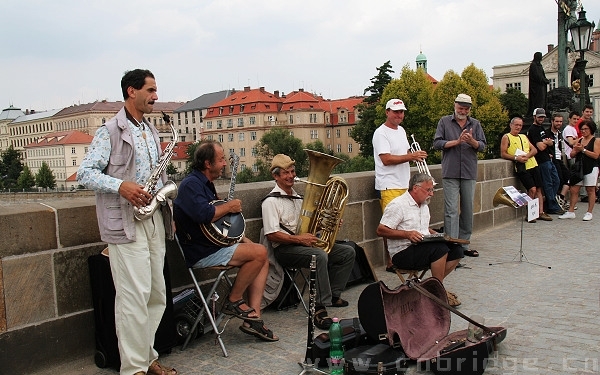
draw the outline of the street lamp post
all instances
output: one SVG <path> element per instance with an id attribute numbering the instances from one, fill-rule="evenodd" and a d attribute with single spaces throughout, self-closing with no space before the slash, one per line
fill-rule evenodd
<path id="1" fill-rule="evenodd" d="M 586 80 L 585 67 L 587 62 L 584 58 L 584 54 L 589 48 L 593 29 L 596 25 L 587 20 L 585 15 L 586 13 L 582 7 L 577 21 L 572 25 L 569 28 L 574 46 L 575 51 L 580 52 L 579 78 L 580 80 L 580 110 L 583 114 L 583 109 L 587 101 L 588 86 Z"/>

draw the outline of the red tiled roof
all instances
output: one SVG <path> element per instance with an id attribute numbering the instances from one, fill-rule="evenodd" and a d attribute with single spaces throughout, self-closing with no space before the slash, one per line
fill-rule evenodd
<path id="1" fill-rule="evenodd" d="M 283 100 L 277 95 L 266 91 L 262 87 L 257 89 L 252 89 L 246 88 L 242 91 L 237 92 L 222 100 L 215 103 L 208 108 L 205 118 L 211 118 L 230 115 L 238 115 L 241 113 L 254 113 L 275 112 L 279 111 Z M 223 112 L 220 116 L 219 109 L 223 107 Z M 242 111 L 241 105 L 244 106 Z"/>
<path id="2" fill-rule="evenodd" d="M 321 101 L 323 101 L 323 98 L 310 93 L 305 92 L 304 90 L 300 90 L 288 94 L 284 100 L 282 106 L 281 111 L 286 111 L 306 109 L 311 109 L 318 108 Z"/>
<path id="3" fill-rule="evenodd" d="M 436 79 L 427 73 L 426 73 L 428 80 L 433 84 L 435 85 L 439 82 Z"/>
<path id="4" fill-rule="evenodd" d="M 66 180 L 68 182 L 73 182 L 77 181 L 76 174 L 77 176 L 77 173 L 73 173 L 73 174 L 69 176 Z"/>
<path id="5" fill-rule="evenodd" d="M 123 101 L 110 102 L 108 101 L 100 101 L 96 102 L 78 105 L 72 105 L 61 110 L 54 116 L 56 117 L 73 115 L 78 113 L 95 112 L 102 112 L 117 113 L 124 105 Z M 157 102 L 154 103 L 153 113 L 164 111 L 171 112 L 185 104 L 181 102 Z"/>
<path id="6" fill-rule="evenodd" d="M 194 142 L 178 142 L 174 148 L 173 150 L 173 154 L 171 160 L 185 160 L 189 157 L 188 156 L 186 152 L 189 145 L 193 143 Z M 170 142 L 161 142 L 161 148 L 164 152 L 169 143 Z"/>
<path id="7" fill-rule="evenodd" d="M 23 147 L 28 148 L 42 147 L 54 145 L 88 144 L 90 144 L 93 138 L 93 136 L 83 133 L 79 131 L 74 130 L 72 131 L 54 132 L 41 137 L 36 141 L 30 143 Z"/>

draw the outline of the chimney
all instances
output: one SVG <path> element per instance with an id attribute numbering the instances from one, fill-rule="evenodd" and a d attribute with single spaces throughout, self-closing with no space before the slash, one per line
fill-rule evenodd
<path id="1" fill-rule="evenodd" d="M 548 47 L 548 51 L 546 52 L 550 52 L 553 48 L 554 50 L 554 44 L 548 44 L 547 49 Z"/>
<path id="2" fill-rule="evenodd" d="M 29 115 L 30 113 L 29 109 L 26 109 L 25 112 L 26 115 Z"/>
<path id="3" fill-rule="evenodd" d="M 249 92 L 250 90 L 250 86 L 246 86 L 245 88 L 244 86 L 244 92 Z"/>
<path id="4" fill-rule="evenodd" d="M 274 91 L 274 96 L 277 98 L 279 98 L 279 91 L 277 90 Z"/>
<path id="5" fill-rule="evenodd" d="M 266 88 L 262 87 L 259 87 L 259 91 L 262 92 L 266 91 L 264 89 Z"/>
<path id="6" fill-rule="evenodd" d="M 301 88 L 300 87 L 299 92 L 304 92 L 304 90 L 305 89 Z"/>

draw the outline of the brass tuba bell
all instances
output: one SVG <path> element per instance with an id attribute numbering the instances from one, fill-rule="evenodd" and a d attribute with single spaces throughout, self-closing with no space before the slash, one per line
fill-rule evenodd
<path id="1" fill-rule="evenodd" d="M 502 187 L 497 190 L 493 199 L 493 206 L 495 207 L 501 204 L 509 206 L 516 208 L 518 208 L 518 205 L 505 193 L 503 188 Z"/>

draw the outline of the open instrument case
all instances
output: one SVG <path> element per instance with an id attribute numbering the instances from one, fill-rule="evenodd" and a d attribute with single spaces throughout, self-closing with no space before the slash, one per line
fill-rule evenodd
<path id="1" fill-rule="evenodd" d="M 424 280 L 412 279 L 395 289 L 389 289 L 382 281 L 368 285 L 358 299 L 358 313 L 362 325 L 369 336 L 393 348 L 401 348 L 408 358 L 416 362 L 419 370 L 430 370 L 437 374 L 483 374 L 490 354 L 496 350 L 496 345 L 506 337 L 507 331 L 505 327 L 486 327 L 475 321 L 448 305 L 446 292 L 441 282 L 435 278 L 429 278 Z M 483 335 L 477 342 L 467 341 L 467 329 L 450 333 L 451 311 L 483 330 Z M 346 362 L 352 362 L 352 358 L 346 358 Z"/>

